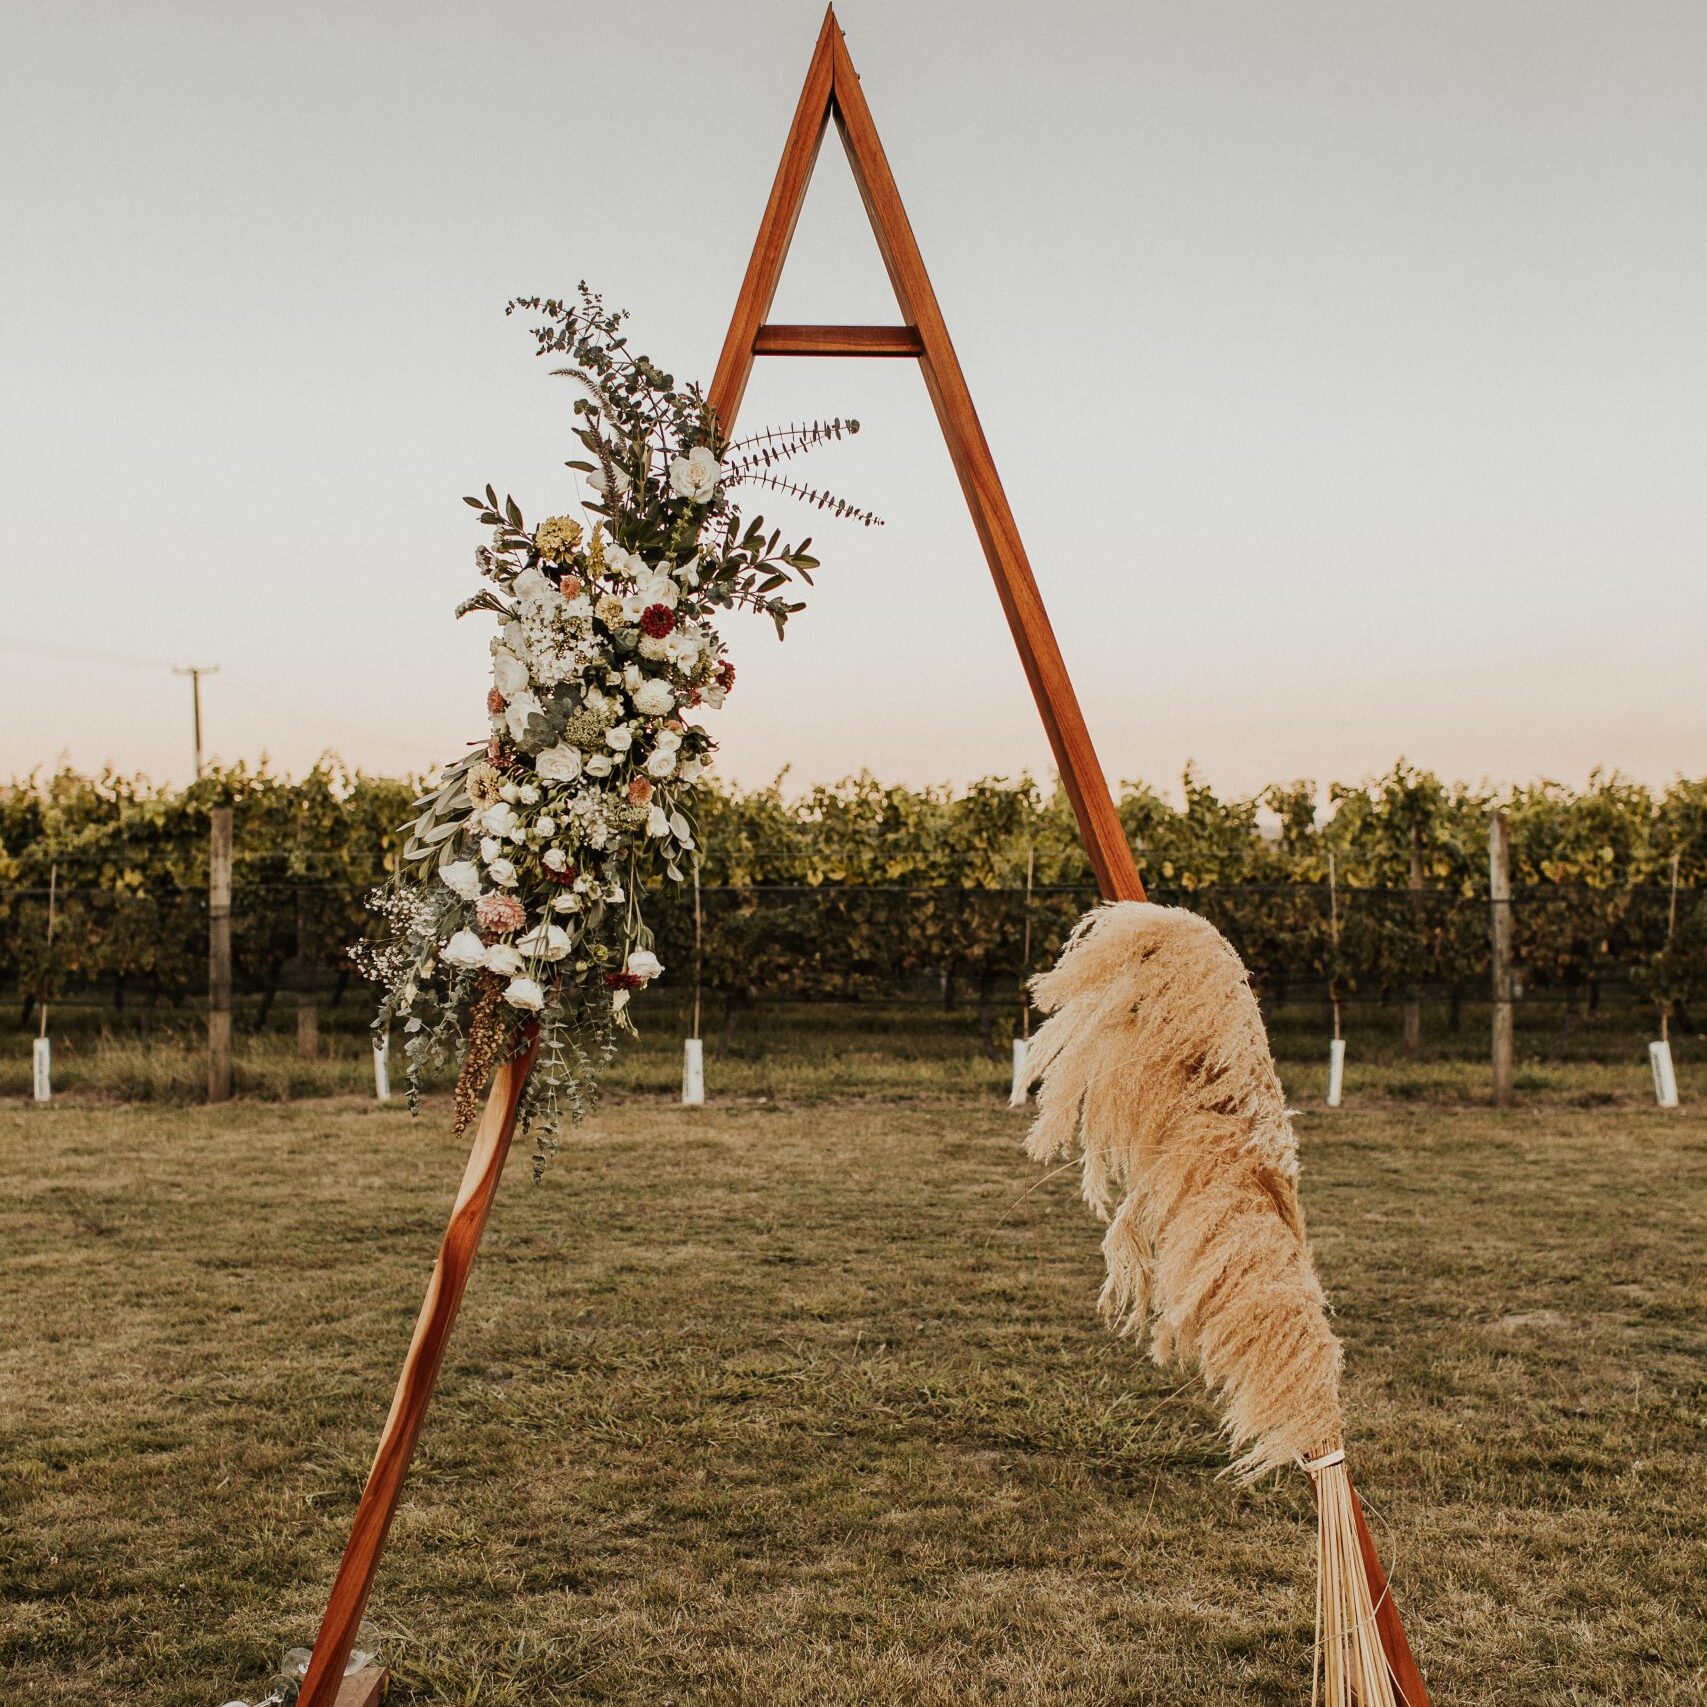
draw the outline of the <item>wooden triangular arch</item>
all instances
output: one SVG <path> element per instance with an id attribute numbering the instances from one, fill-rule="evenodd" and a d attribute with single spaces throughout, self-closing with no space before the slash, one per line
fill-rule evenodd
<path id="1" fill-rule="evenodd" d="M 827 11 L 708 397 L 726 437 L 731 433 L 754 360 L 759 355 L 915 357 L 921 369 L 1104 899 L 1144 900 L 1144 891 L 949 336 L 832 7 Z M 521 1095 L 538 1041 L 497 1070 L 315 1644 L 297 1707 L 372 1707 L 384 1682 L 376 1669 L 345 1686 L 343 1676 L 517 1123 Z M 825 130 L 834 119 L 904 319 L 899 326 L 796 326 L 766 323 Z M 1405 1707 L 1428 1707 L 1429 1698 L 1361 1509 L 1352 1493 L 1358 1533 L 1384 1648 Z"/>
<path id="2" fill-rule="evenodd" d="M 920 252 L 832 7 L 827 11 L 708 396 L 726 437 L 731 435 L 755 356 L 912 357 L 917 359 L 1104 899 L 1143 900 L 1142 885 Z M 803 326 L 766 323 L 826 129 L 834 119 L 905 324 L 896 326 Z"/>

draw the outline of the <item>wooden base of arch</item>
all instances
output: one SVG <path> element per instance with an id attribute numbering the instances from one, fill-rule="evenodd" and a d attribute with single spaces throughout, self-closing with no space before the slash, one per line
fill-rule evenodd
<path id="1" fill-rule="evenodd" d="M 759 356 L 916 358 L 1104 899 L 1143 900 L 1144 890 L 947 329 L 833 9 L 827 11 L 708 397 L 726 437 L 730 437 L 754 359 Z M 319 1632 L 297 1707 L 357 1707 L 339 1695 L 341 1675 L 363 1613 L 454 1320 L 510 1145 L 523 1085 L 534 1055 L 532 1047 L 495 1077 L 367 1484 Z M 832 119 L 841 138 L 905 323 L 897 326 L 773 326 L 765 324 L 822 140 Z M 1388 1661 L 1407 1707 L 1428 1707 L 1429 1699 L 1359 1503 L 1358 1533 Z"/>

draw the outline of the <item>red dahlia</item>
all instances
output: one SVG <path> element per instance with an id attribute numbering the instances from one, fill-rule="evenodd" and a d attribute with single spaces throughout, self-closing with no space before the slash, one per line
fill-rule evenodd
<path id="1" fill-rule="evenodd" d="M 643 981 L 637 974 L 626 971 L 609 971 L 604 974 L 604 981 L 608 989 L 617 990 L 637 991 L 642 987 Z"/>
<path id="2" fill-rule="evenodd" d="M 732 690 L 736 677 L 735 667 L 731 661 L 725 659 L 719 661 L 714 671 L 714 677 L 725 691 Z"/>
<path id="3" fill-rule="evenodd" d="M 641 615 L 640 624 L 644 632 L 649 636 L 655 638 L 663 638 L 673 631 L 676 625 L 676 619 L 673 610 L 665 604 L 657 603 L 646 608 Z"/>

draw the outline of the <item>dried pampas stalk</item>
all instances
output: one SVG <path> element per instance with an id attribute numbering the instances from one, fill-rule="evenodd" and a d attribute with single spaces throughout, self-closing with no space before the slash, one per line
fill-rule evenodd
<path id="1" fill-rule="evenodd" d="M 1356 1510 L 1342 1450 L 1341 1347 L 1328 1325 L 1326 1300 L 1311 1261 L 1298 1196 L 1296 1143 L 1255 998 L 1238 955 L 1206 919 L 1180 909 L 1124 901 L 1096 909 L 1078 927 L 1055 968 L 1032 981 L 1035 1001 L 1048 1017 L 1031 1039 L 1026 1074 L 1041 1087 L 1027 1151 L 1039 1161 L 1082 1155 L 1084 1197 L 1107 1226 L 1102 1310 L 1118 1332 L 1148 1338 L 1157 1363 L 1179 1359 L 1198 1366 L 1222 1414 L 1236 1475 L 1245 1483 L 1274 1468 L 1300 1463 L 1315 1482 L 1319 1510 L 1316 1698 L 1333 1707 L 1396 1707 L 1400 1701 L 1380 1639 L 1356 1531 Z"/>

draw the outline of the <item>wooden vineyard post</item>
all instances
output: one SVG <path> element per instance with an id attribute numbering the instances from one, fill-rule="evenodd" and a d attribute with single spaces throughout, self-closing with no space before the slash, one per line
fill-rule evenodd
<path id="1" fill-rule="evenodd" d="M 1514 1035 L 1511 894 L 1508 827 L 1504 812 L 1496 809 L 1491 816 L 1489 846 L 1492 984 L 1492 1095 L 1496 1107 L 1510 1107 L 1514 1101 Z"/>
<path id="2" fill-rule="evenodd" d="M 231 912 L 233 839 L 233 808 L 216 806 L 211 813 L 209 856 L 209 973 L 207 1026 L 208 1042 L 208 1100 L 227 1101 L 232 1093 L 232 959 Z"/>
<path id="3" fill-rule="evenodd" d="M 823 23 L 708 397 L 724 436 L 730 437 L 756 356 L 916 358 L 1104 899 L 1142 901 L 1144 891 L 948 332 L 832 8 Z M 498 1070 L 366 1488 L 361 1499 L 297 1707 L 334 1707 L 339 1680 L 360 1620 L 511 1138 L 532 1052 Z M 834 118 L 905 323 L 897 326 L 772 326 L 765 324 L 823 136 Z M 1359 1506 L 1357 1523 L 1386 1651 L 1408 1707 L 1425 1707 L 1428 1701 Z"/>

